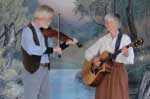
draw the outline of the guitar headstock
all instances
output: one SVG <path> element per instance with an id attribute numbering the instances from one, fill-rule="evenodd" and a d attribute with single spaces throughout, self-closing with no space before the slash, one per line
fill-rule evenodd
<path id="1" fill-rule="evenodd" d="M 141 39 L 138 39 L 134 41 L 130 44 L 130 46 L 135 47 L 136 47 L 143 44 L 144 43 L 144 39 L 143 38 L 139 38 Z"/>

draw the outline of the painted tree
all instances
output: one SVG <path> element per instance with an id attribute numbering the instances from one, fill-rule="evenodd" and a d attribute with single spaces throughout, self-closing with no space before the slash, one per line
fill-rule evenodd
<path id="1" fill-rule="evenodd" d="M 150 71 L 146 71 L 143 77 L 140 88 L 139 89 L 138 95 L 138 99 L 149 99 L 150 97 Z"/>
<path id="2" fill-rule="evenodd" d="M 149 45 L 150 39 L 150 5 L 149 7 L 150 1 L 148 0 L 144 0 L 140 1 L 140 3 L 136 3 L 136 5 L 133 5 L 138 9 L 134 12 L 136 13 L 136 17 L 135 18 L 140 20 L 136 23 L 138 27 L 137 29 L 140 33 L 138 34 L 139 36 L 144 38 L 145 42 L 143 47 L 145 47 L 142 50 L 143 54 L 147 55 L 148 57 L 150 54 L 150 43 Z M 150 97 L 150 63 L 148 62 L 147 61 L 145 68 L 146 66 L 146 72 L 144 74 L 139 90 L 138 95 L 138 99 L 149 99 Z"/>
<path id="3" fill-rule="evenodd" d="M 127 0 L 76 0 L 75 5 L 76 5 L 75 12 L 76 13 L 80 13 L 82 17 L 83 16 L 90 16 L 94 23 L 95 23 L 103 27 L 104 27 L 103 17 L 108 13 L 114 12 L 115 13 L 119 13 L 121 15 L 123 22 L 123 24 L 129 28 L 129 32 L 131 33 L 131 37 L 137 38 L 137 34 L 135 33 L 137 33 L 136 28 L 134 22 L 133 4 L 133 1 L 131 0 L 125 1 Z"/>
<path id="4" fill-rule="evenodd" d="M 148 0 L 134 0 L 133 5 L 133 9 L 134 7 L 133 12 L 135 20 L 135 25 L 138 33 L 136 34 L 140 37 L 143 37 L 145 41 L 144 43 L 144 47 L 148 50 L 147 48 L 150 47 L 149 43 L 150 41 L 150 32 L 149 34 L 150 30 L 150 5 L 149 7 L 150 1 Z"/>
<path id="5" fill-rule="evenodd" d="M 131 35 L 130 33 L 131 39 L 132 41 L 133 39 L 133 41 L 137 39 L 137 30 L 136 30 L 134 18 L 133 13 L 133 0 L 128 0 L 128 5 L 126 9 L 127 19 L 128 24 L 129 28 Z"/>
<path id="6" fill-rule="evenodd" d="M 103 27 L 104 27 L 103 21 L 103 17 L 105 16 L 107 12 L 111 12 L 115 11 L 113 9 L 113 1 L 111 0 L 76 0 L 75 3 L 76 6 L 75 11 L 76 14 L 80 14 L 82 19 L 83 18 L 85 17 L 83 16 L 89 16 L 91 18 L 93 22 Z"/>
<path id="7" fill-rule="evenodd" d="M 0 70 L 1 72 L 5 70 L 6 69 L 11 66 L 14 56 L 14 54 L 16 50 L 16 44 L 18 39 L 17 37 L 19 36 L 20 30 L 22 27 L 27 21 L 26 14 L 25 14 L 27 11 L 27 7 L 23 6 L 24 0 L 0 0 L 0 42 L 1 50 L 0 48 L 2 58 L 4 59 L 3 63 L 0 64 L 1 66 L 0 65 Z"/>

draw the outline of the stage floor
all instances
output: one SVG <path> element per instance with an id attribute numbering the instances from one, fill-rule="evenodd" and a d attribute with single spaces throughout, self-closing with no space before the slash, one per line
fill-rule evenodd
<path id="1" fill-rule="evenodd" d="M 86 86 L 82 83 L 81 77 L 81 73 L 80 71 L 82 70 L 78 69 L 51 69 L 50 72 L 50 99 L 94 99 L 94 88 Z"/>

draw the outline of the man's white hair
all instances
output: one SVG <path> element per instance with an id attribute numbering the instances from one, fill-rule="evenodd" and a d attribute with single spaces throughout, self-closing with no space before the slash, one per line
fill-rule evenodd
<path id="1" fill-rule="evenodd" d="M 50 7 L 46 5 L 42 5 L 38 8 L 37 8 L 34 14 L 34 19 L 43 18 L 44 17 L 48 17 L 55 12 L 54 11 L 51 7 Z"/>
<path id="2" fill-rule="evenodd" d="M 117 27 L 118 25 L 118 30 L 121 26 L 121 21 L 120 16 L 121 15 L 117 14 L 110 13 L 106 15 L 104 19 L 105 21 L 108 20 L 116 22 Z"/>

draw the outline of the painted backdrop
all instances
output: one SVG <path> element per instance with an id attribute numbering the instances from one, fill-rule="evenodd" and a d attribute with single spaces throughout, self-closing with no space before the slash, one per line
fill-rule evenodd
<path id="1" fill-rule="evenodd" d="M 141 37 L 144 38 L 144 44 L 141 46 L 135 49 L 136 56 L 135 59 L 135 64 L 126 66 L 128 71 L 129 79 L 129 85 L 130 89 L 129 91 L 131 99 L 150 99 L 150 90 L 149 86 L 150 74 L 149 70 L 150 70 L 150 33 L 150 0 L 0 0 L 0 62 L 0 99 L 22 99 L 23 86 L 22 82 L 20 78 L 20 73 L 22 68 L 20 46 L 20 37 L 22 28 L 32 19 L 32 15 L 36 8 L 40 5 L 45 4 L 50 6 L 54 9 L 56 13 L 53 20 L 51 27 L 57 29 L 58 25 L 58 13 L 60 13 L 60 30 L 69 36 L 77 38 L 83 45 L 83 47 L 79 48 L 76 46 L 71 46 L 64 51 L 61 58 L 58 58 L 56 54 L 51 55 L 51 69 L 49 74 L 51 79 L 49 80 L 50 86 L 50 99 L 94 99 L 94 93 L 95 89 L 91 87 L 87 86 L 83 84 L 81 75 L 82 65 L 84 61 L 84 54 L 85 50 L 89 47 L 100 37 L 106 34 L 104 27 L 104 23 L 103 18 L 107 13 L 113 12 L 120 13 L 123 24 L 121 30 L 130 36 L 132 40 L 134 40 Z M 57 40 L 54 40 L 54 42 L 49 44 L 49 46 L 53 46 L 57 45 Z"/>

